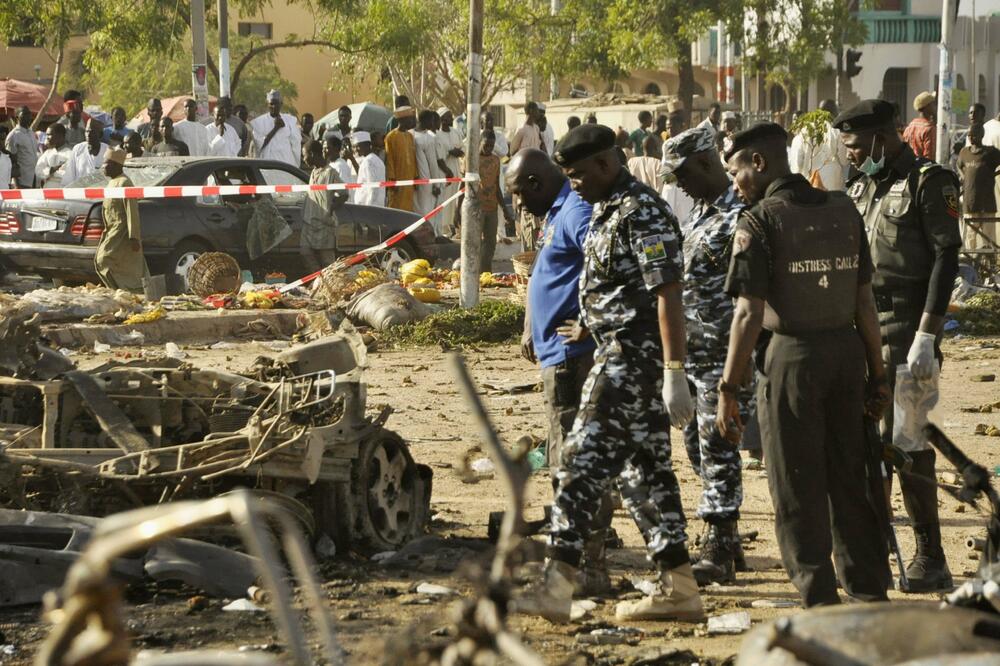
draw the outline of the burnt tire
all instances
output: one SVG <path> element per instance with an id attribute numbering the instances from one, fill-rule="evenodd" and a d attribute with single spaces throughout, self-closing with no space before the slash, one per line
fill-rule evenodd
<path id="1" fill-rule="evenodd" d="M 412 539 L 424 533 L 429 517 L 429 503 L 431 487 L 431 470 L 426 466 L 416 464 L 401 437 L 390 431 L 381 431 L 360 443 L 358 457 L 352 462 L 349 482 L 336 484 L 336 542 L 340 553 L 347 549 L 366 554 L 396 550 Z"/>

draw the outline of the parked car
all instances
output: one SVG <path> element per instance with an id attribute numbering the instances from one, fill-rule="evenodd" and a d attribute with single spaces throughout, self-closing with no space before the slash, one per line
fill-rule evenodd
<path id="1" fill-rule="evenodd" d="M 278 246 L 255 261 L 249 259 L 246 244 L 247 205 L 262 195 L 209 196 L 139 200 L 139 207 L 144 251 L 151 274 L 165 274 L 170 293 L 186 291 L 186 272 L 199 254 L 214 250 L 228 253 L 259 279 L 269 272 L 282 272 L 292 281 L 305 273 L 299 253 L 299 238 L 305 193 L 282 193 L 270 196 L 294 232 Z M 33 274 L 69 281 L 98 281 L 93 259 L 103 232 L 102 201 L 98 200 L 0 201 L 0 267 L 7 272 Z M 297 168 L 278 161 L 244 158 L 189 157 L 147 157 L 127 160 L 124 170 L 136 186 L 307 184 L 309 175 Z M 419 219 L 414 213 L 386 208 L 347 204 L 338 209 L 338 254 L 350 254 L 381 242 Z M 395 261 L 436 257 L 435 237 L 431 225 L 424 225 L 395 246 Z M 93 173 L 70 185 L 76 187 L 101 187 L 108 183 L 103 173 Z"/>

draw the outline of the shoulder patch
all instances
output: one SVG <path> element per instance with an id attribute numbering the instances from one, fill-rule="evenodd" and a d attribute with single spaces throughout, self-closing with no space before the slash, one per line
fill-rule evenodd
<path id="1" fill-rule="evenodd" d="M 851 185 L 846 194 L 853 199 L 856 199 L 862 195 L 865 189 L 866 183 L 863 179 L 856 179 Z"/>
<path id="2" fill-rule="evenodd" d="M 959 215 L 959 200 L 957 188 L 953 185 L 945 185 L 941 190 L 948 214 L 957 218 Z"/>
<path id="3" fill-rule="evenodd" d="M 661 234 L 655 234 L 640 239 L 640 244 L 642 248 L 642 253 L 641 257 L 644 262 L 647 263 L 663 259 L 667 256 L 664 236 Z"/>
<path id="4" fill-rule="evenodd" d="M 733 246 L 732 253 L 735 255 L 740 253 L 748 249 L 752 241 L 752 236 L 750 232 L 745 229 L 737 229 L 734 234 L 733 239 Z"/>

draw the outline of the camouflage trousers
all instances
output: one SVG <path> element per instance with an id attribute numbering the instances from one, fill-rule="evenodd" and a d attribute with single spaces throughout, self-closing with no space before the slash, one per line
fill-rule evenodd
<path id="1" fill-rule="evenodd" d="M 688 369 L 688 378 L 696 399 L 696 418 L 684 428 L 685 446 L 694 469 L 703 482 L 703 491 L 697 513 L 698 517 L 707 522 L 738 520 L 743 495 L 742 486 L 742 463 L 738 446 L 727 442 L 717 430 L 716 417 L 719 399 L 718 385 L 723 373 L 723 365 Z M 751 415 L 753 396 L 749 390 L 743 390 L 739 396 L 741 422 L 748 425 Z"/>
<path id="2" fill-rule="evenodd" d="M 558 486 L 553 510 L 548 552 L 550 557 L 578 566 L 585 543 L 592 529 L 601 499 L 618 479 L 624 502 L 642 532 L 651 559 L 668 569 L 689 561 L 686 543 L 686 525 L 677 478 L 672 469 L 668 420 L 661 396 L 663 368 L 658 341 L 651 338 L 642 344 L 622 344 L 615 340 L 602 341 L 595 353 L 595 362 L 584 385 L 580 408 L 573 427 L 564 444 L 563 465 L 556 475 Z"/>

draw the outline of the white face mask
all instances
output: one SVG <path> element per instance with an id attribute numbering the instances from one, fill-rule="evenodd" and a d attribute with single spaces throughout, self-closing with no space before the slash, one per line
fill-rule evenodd
<path id="1" fill-rule="evenodd" d="M 872 160 L 871 154 L 874 150 L 875 140 L 876 137 L 873 136 L 872 147 L 869 155 L 864 162 L 859 168 L 859 171 L 870 177 L 874 176 L 880 172 L 884 166 L 885 160 L 885 156 L 884 145 L 882 151 L 882 155 L 878 162 Z"/>

